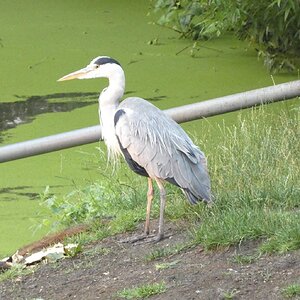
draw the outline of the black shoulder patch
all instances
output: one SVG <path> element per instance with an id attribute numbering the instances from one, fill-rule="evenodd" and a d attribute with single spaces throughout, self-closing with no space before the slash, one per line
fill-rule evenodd
<path id="1" fill-rule="evenodd" d="M 94 62 L 94 63 L 100 66 L 101 65 L 108 64 L 106 63 L 116 64 L 121 66 L 119 62 L 112 58 L 108 57 L 101 57 Z"/>
<path id="2" fill-rule="evenodd" d="M 117 111 L 114 116 L 114 125 L 115 127 L 117 123 L 122 115 L 125 114 L 125 111 L 121 109 L 117 110 Z"/>
<path id="3" fill-rule="evenodd" d="M 149 177 L 149 176 L 146 170 L 136 162 L 133 160 L 130 154 L 127 149 L 123 147 L 119 140 L 118 136 L 116 136 L 121 150 L 127 163 L 132 171 L 133 171 L 139 175 L 147 177 Z"/>

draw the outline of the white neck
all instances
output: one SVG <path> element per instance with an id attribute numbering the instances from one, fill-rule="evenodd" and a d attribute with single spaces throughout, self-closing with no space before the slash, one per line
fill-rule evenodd
<path id="1" fill-rule="evenodd" d="M 119 104 L 119 99 L 123 96 L 125 88 L 125 76 L 123 71 L 120 67 L 117 72 L 115 72 L 108 77 L 109 81 L 109 86 L 102 91 L 99 97 L 99 112 L 100 122 L 102 126 L 102 135 L 105 143 L 108 149 L 108 158 L 114 160 L 121 153 L 117 139 L 115 135 L 114 120 L 114 116 Z"/>

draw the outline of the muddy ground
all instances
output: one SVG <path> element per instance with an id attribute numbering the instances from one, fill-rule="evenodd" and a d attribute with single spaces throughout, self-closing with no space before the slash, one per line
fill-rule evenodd
<path id="1" fill-rule="evenodd" d="M 187 249 L 183 252 L 148 261 L 146 258 L 157 249 L 166 249 L 189 241 L 189 235 L 182 225 L 169 224 L 167 230 L 169 237 L 159 243 L 125 244 L 119 242 L 130 234 L 114 236 L 85 246 L 82 253 L 72 258 L 68 258 L 52 263 L 39 265 L 32 274 L 27 275 L 0 283 L 0 300 L 24 299 L 121 299 L 117 294 L 124 289 L 139 286 L 147 283 L 164 282 L 167 290 L 162 294 L 150 296 L 150 299 L 186 299 L 190 300 L 195 299 L 286 299 L 282 293 L 282 289 L 292 283 L 300 283 L 300 250 L 281 255 L 270 255 L 256 256 L 258 242 L 249 242 L 227 249 L 206 252 L 199 246 Z M 138 230 L 142 230 L 141 225 Z"/>

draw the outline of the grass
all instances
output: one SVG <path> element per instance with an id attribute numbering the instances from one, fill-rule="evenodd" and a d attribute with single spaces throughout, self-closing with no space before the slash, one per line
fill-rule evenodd
<path id="1" fill-rule="evenodd" d="M 288 286 L 283 289 L 282 288 L 282 293 L 285 298 L 292 298 L 300 296 L 300 284 L 295 283 L 293 284 L 292 284 Z"/>
<path id="2" fill-rule="evenodd" d="M 145 260 L 148 261 L 152 261 L 165 257 L 170 257 L 177 254 L 182 252 L 192 247 L 193 245 L 190 243 L 184 243 L 182 244 L 177 244 L 173 246 L 170 246 L 156 249 L 152 251 L 150 251 L 150 253 L 145 256 Z"/>
<path id="3" fill-rule="evenodd" d="M 168 264 L 168 262 L 156 264 L 155 267 L 156 270 L 163 270 L 172 268 L 176 267 L 176 266 L 180 261 L 181 260 L 177 260 L 170 262 Z"/>
<path id="4" fill-rule="evenodd" d="M 91 185 L 82 190 L 76 190 L 64 197 L 57 197 L 51 194 L 47 188 L 41 197 L 41 205 L 46 206 L 52 213 L 56 220 L 53 224 L 53 229 L 57 230 L 61 226 L 65 227 L 74 224 L 88 223 L 90 228 L 89 232 L 81 234 L 71 239 L 70 241 L 84 244 L 97 239 L 102 239 L 106 237 L 117 233 L 131 231 L 135 229 L 137 224 L 143 220 L 145 216 L 145 204 L 146 186 L 136 190 L 120 182 L 116 179 L 108 178 L 102 174 L 103 178 L 100 182 Z M 156 205 L 154 205 L 154 210 L 158 211 Z"/>
<path id="5" fill-rule="evenodd" d="M 300 143 L 299 112 L 282 110 L 271 114 L 264 108 L 250 110 L 245 119 L 243 114 L 239 115 L 236 125 L 215 127 L 203 122 L 199 130 L 203 133 L 201 147 L 208 156 L 210 174 L 212 179 L 212 188 L 216 203 L 211 209 L 201 203 L 195 206 L 189 206 L 178 188 L 168 185 L 168 199 L 166 215 L 169 220 L 185 219 L 190 225 L 193 240 L 192 244 L 200 244 L 208 250 L 232 245 L 248 240 L 261 239 L 260 253 L 282 253 L 300 248 L 300 188 L 299 184 L 300 172 Z M 42 201 L 57 217 L 57 224 L 68 225 L 74 223 L 93 222 L 94 228 L 86 235 L 79 235 L 81 240 L 99 239 L 117 233 L 134 230 L 137 224 L 145 219 L 145 205 L 146 185 L 143 178 L 132 174 L 127 181 L 117 182 L 118 176 L 104 177 L 101 183 L 95 183 L 83 190 L 77 190 L 65 197 L 60 199 L 47 192 L 42 197 Z M 151 253 L 147 259 L 153 260 L 157 257 L 168 256 L 181 250 L 180 249 L 164 249 Z M 154 201 L 153 213 L 152 217 L 158 217 L 158 201 Z"/>
<path id="6" fill-rule="evenodd" d="M 120 298 L 131 299 L 144 299 L 154 295 L 160 294 L 165 292 L 166 290 L 166 286 L 164 282 L 159 282 L 161 283 L 146 284 L 138 287 L 127 289 L 125 289 L 117 294 Z"/>
<path id="7" fill-rule="evenodd" d="M 262 109 L 252 111 L 250 119 L 245 120 L 240 118 L 237 126 L 229 128 L 224 125 L 220 130 L 221 139 L 217 145 L 212 145 L 216 150 L 210 154 L 210 165 L 213 189 L 217 203 L 211 210 L 199 205 L 196 210 L 196 214 L 201 221 L 201 226 L 195 227 L 195 242 L 200 243 L 208 249 L 232 245 L 247 240 L 261 238 L 265 240 L 260 248 L 262 252 L 284 252 L 300 248 L 300 188 L 299 184 L 300 172 L 300 136 L 298 116 L 282 112 L 278 115 L 270 115 Z"/>
<path id="8" fill-rule="evenodd" d="M 235 298 L 235 297 L 239 292 L 238 290 L 234 289 L 233 290 L 225 291 L 222 296 L 222 299 L 226 300 L 230 300 Z"/>
<path id="9" fill-rule="evenodd" d="M 25 275 L 30 274 L 34 272 L 33 268 L 24 268 L 24 266 L 22 265 L 14 265 L 13 267 L 2 273 L 0 273 L 0 282 L 2 281 L 14 279 L 17 277 L 21 277 Z"/>
<path id="10" fill-rule="evenodd" d="M 242 255 L 238 254 L 233 257 L 232 262 L 237 263 L 241 265 L 250 264 L 256 261 L 259 257 L 259 255 Z"/>

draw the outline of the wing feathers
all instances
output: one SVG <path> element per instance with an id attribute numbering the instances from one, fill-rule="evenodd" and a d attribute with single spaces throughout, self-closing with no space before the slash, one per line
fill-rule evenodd
<path id="1" fill-rule="evenodd" d="M 145 100 L 138 98 L 128 98 L 120 104 L 120 109 L 126 113 L 118 113 L 118 121 L 115 125 L 116 134 L 122 147 L 126 149 L 134 161 L 139 165 L 145 169 L 150 177 L 156 177 L 164 179 L 181 187 L 191 203 L 195 203 L 198 200 L 202 199 L 206 201 L 211 201 L 210 194 L 210 180 L 207 169 L 205 155 L 193 143 L 180 126 L 157 108 Z"/>

